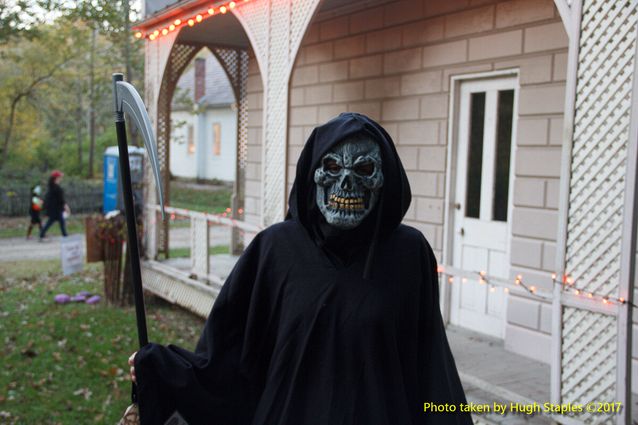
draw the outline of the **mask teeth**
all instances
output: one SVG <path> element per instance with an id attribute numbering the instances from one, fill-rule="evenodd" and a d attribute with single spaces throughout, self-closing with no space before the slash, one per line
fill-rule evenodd
<path id="1" fill-rule="evenodd" d="M 365 209 L 365 203 L 364 198 L 360 197 L 349 198 L 337 196 L 335 194 L 331 194 L 329 198 L 329 205 L 333 208 L 338 209 L 345 213 L 350 213 L 363 210 Z"/>

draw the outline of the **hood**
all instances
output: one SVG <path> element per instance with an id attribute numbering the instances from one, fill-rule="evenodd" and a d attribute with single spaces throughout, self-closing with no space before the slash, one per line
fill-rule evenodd
<path id="1" fill-rule="evenodd" d="M 364 274 L 367 279 L 370 275 L 376 244 L 387 236 L 400 224 L 411 202 L 411 192 L 406 174 L 391 137 L 379 124 L 365 115 L 350 112 L 342 113 L 325 124 L 315 128 L 305 144 L 297 163 L 295 178 L 289 197 L 287 219 L 294 219 L 301 223 L 317 245 L 330 247 L 330 241 L 334 241 L 333 247 L 344 246 L 343 242 L 354 240 L 356 244 L 345 244 L 360 249 L 364 246 L 369 247 Z M 327 225 L 315 202 L 315 193 L 314 170 L 319 166 L 321 158 L 336 144 L 356 134 L 364 134 L 376 141 L 380 148 L 384 181 L 376 206 L 357 228 L 350 230 L 340 230 Z"/>

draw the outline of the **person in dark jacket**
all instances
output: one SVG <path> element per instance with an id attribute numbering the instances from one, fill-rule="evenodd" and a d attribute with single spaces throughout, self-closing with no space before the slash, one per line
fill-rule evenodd
<path id="1" fill-rule="evenodd" d="M 141 425 L 159 425 L 179 415 L 190 425 L 472 425 L 471 415 L 460 408 L 467 402 L 446 335 L 439 304 L 437 262 L 430 244 L 418 229 L 400 223 L 410 204 L 411 193 L 407 177 L 390 135 L 378 124 L 362 114 L 344 113 L 313 131 L 300 154 L 285 220 L 259 232 L 240 257 L 216 299 L 194 352 L 174 345 L 150 343 L 131 356 L 129 362 L 136 389 Z M 426 413 L 424 404 L 449 405 L 455 412 Z"/>
<path id="2" fill-rule="evenodd" d="M 48 229 L 57 221 L 59 222 L 61 233 L 65 238 L 67 234 L 65 223 L 65 213 L 70 214 L 70 209 L 65 200 L 64 192 L 60 184 L 64 174 L 58 170 L 54 170 L 51 174 L 48 183 L 48 189 L 44 201 L 44 205 L 48 218 L 46 223 L 40 232 L 40 241 L 44 241 Z"/>

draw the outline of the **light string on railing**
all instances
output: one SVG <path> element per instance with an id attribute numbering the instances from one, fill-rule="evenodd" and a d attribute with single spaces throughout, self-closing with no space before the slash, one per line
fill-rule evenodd
<path id="1" fill-rule="evenodd" d="M 555 284 L 560 284 L 563 291 L 575 294 L 594 301 L 599 300 L 604 304 L 615 304 L 622 305 L 627 304 L 633 307 L 638 307 L 635 303 L 629 301 L 622 297 L 618 297 L 607 295 L 602 295 L 576 286 L 574 278 L 568 274 L 564 274 L 562 280 L 557 278 L 557 274 L 552 272 L 552 282 Z"/>
<path id="2" fill-rule="evenodd" d="M 463 284 L 469 281 L 466 275 L 478 275 L 478 283 L 482 285 L 489 285 L 489 291 L 494 293 L 499 285 L 506 294 L 510 291 L 510 286 L 520 288 L 532 296 L 538 298 L 547 300 L 552 298 L 551 293 L 544 294 L 539 292 L 536 286 L 532 285 L 528 285 L 524 283 L 522 274 L 517 274 L 512 283 L 506 279 L 493 277 L 488 276 L 485 271 L 474 271 L 472 272 L 460 270 L 442 265 L 438 265 L 437 270 L 440 279 L 442 274 L 447 276 L 447 282 L 451 285 L 458 276 Z M 629 301 L 622 297 L 616 297 L 608 295 L 604 295 L 578 287 L 574 284 L 574 280 L 569 274 L 565 274 L 562 280 L 557 279 L 557 273 L 551 273 L 551 280 L 553 285 L 560 284 L 562 291 L 571 293 L 585 298 L 594 302 L 597 301 L 605 305 L 615 304 L 616 305 L 629 305 L 633 307 L 638 307 L 635 303 Z"/>
<path id="3" fill-rule="evenodd" d="M 200 23 L 207 18 L 220 14 L 225 14 L 236 7 L 240 4 L 249 2 L 251 0 L 239 0 L 235 1 L 232 1 L 218 5 L 212 5 L 207 8 L 203 8 L 197 13 L 188 15 L 181 18 L 174 19 L 169 25 L 158 27 L 151 31 L 136 31 L 134 34 L 137 39 L 145 38 L 151 41 L 168 34 L 182 27 L 187 26 L 192 27 Z"/>
<path id="4" fill-rule="evenodd" d="M 522 289 L 529 294 L 534 297 L 547 300 L 553 297 L 549 294 L 541 294 L 535 285 L 527 285 L 523 280 L 523 274 L 517 274 L 514 279 L 513 283 L 506 279 L 488 276 L 486 271 L 466 271 L 442 265 L 437 265 L 437 271 L 440 279 L 442 274 L 447 276 L 447 282 L 452 285 L 455 277 L 459 277 L 462 283 L 468 283 L 467 275 L 478 275 L 478 284 L 485 285 L 489 285 L 489 291 L 493 293 L 497 290 L 497 287 L 502 287 L 504 293 L 510 293 L 510 286 Z M 608 295 L 602 295 L 598 293 L 584 289 L 575 285 L 575 279 L 568 274 L 564 274 L 562 279 L 557 279 L 557 273 L 551 273 L 551 280 L 553 285 L 561 285 L 561 290 L 570 293 L 583 297 L 592 301 L 599 301 L 605 305 L 615 304 L 618 305 L 629 305 L 633 307 L 638 307 L 638 305 L 629 301 L 622 297 L 616 297 Z M 244 237 L 248 233 L 238 226 L 238 222 L 245 223 L 243 220 L 238 220 L 232 217 L 233 208 L 227 207 L 224 212 L 218 213 L 208 213 L 194 212 L 208 216 L 215 216 L 230 221 L 233 227 L 237 229 L 240 236 Z M 183 214 L 171 212 L 168 220 L 173 221 L 192 218 L 187 214 Z M 243 216 L 244 210 L 240 207 L 237 211 L 239 216 Z M 209 222 L 208 226 L 224 225 L 221 223 L 217 223 Z M 156 224 L 159 220 L 155 220 L 152 224 Z"/>

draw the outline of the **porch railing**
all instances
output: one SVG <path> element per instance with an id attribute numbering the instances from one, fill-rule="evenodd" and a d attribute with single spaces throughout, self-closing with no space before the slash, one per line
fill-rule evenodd
<path id="1" fill-rule="evenodd" d="M 253 224 L 219 215 L 172 207 L 165 207 L 164 210 L 170 219 L 182 218 L 186 218 L 190 220 L 190 235 L 189 239 L 190 253 L 190 277 L 200 280 L 206 280 L 210 283 L 219 285 L 223 284 L 223 278 L 219 275 L 211 272 L 210 268 L 209 253 L 209 249 L 211 241 L 209 229 L 211 225 L 218 225 L 228 227 L 229 231 L 234 228 L 246 233 L 255 234 L 262 230 L 262 228 Z M 156 204 L 153 208 L 160 213 L 160 207 Z"/>

